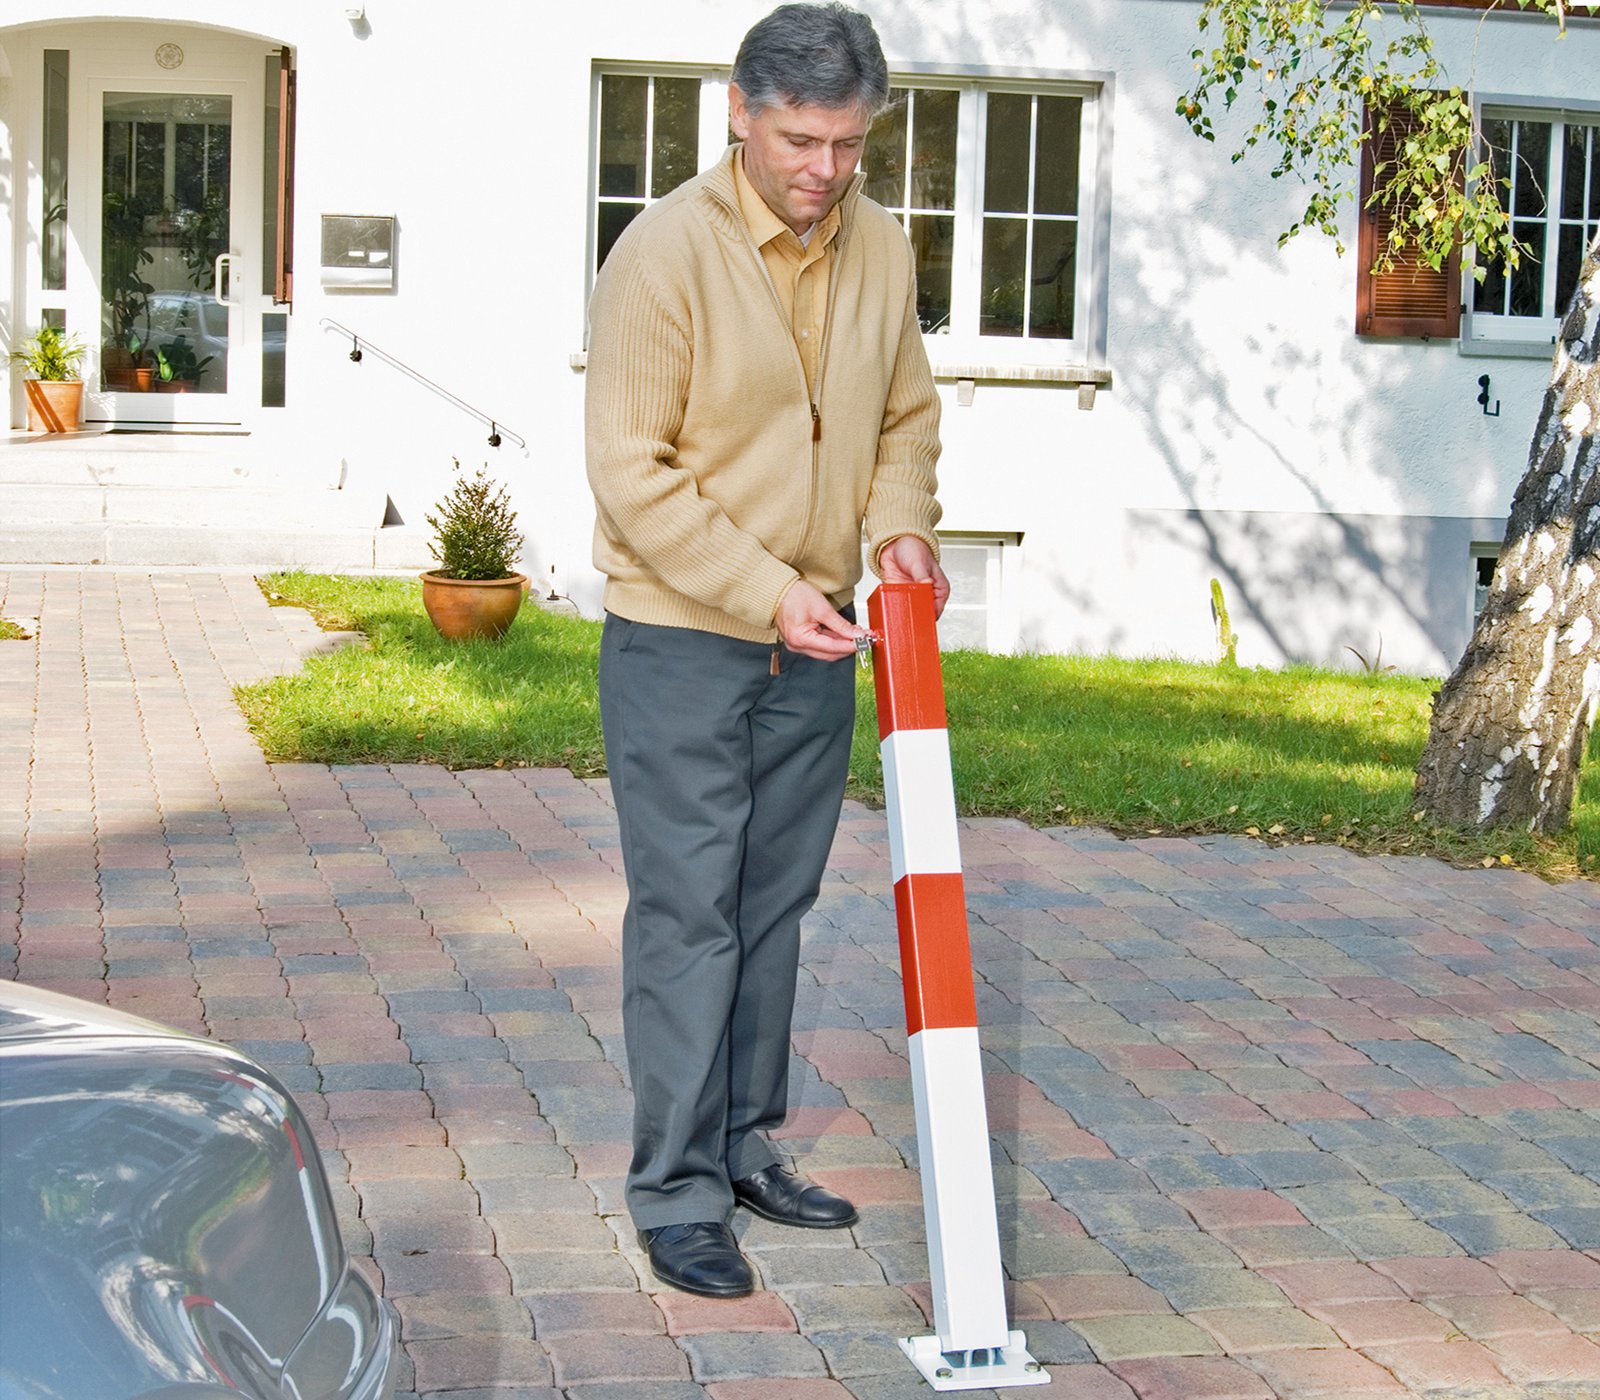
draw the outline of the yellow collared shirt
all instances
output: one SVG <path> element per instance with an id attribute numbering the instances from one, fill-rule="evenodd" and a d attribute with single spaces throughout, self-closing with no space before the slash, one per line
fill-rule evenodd
<path id="1" fill-rule="evenodd" d="M 822 342 L 825 334 L 832 245 L 842 223 L 837 205 L 815 226 L 806 244 L 772 211 L 745 175 L 741 149 L 732 164 L 741 212 L 752 237 L 759 250 L 789 322 L 811 395 L 815 398 Z"/>

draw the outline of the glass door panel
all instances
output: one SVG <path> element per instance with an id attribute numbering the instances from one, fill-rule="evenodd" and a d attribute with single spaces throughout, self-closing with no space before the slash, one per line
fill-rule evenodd
<path id="1" fill-rule="evenodd" d="M 226 394 L 229 384 L 230 231 L 232 214 L 233 99 L 230 95 L 107 91 L 103 95 L 101 286 L 102 389 L 117 394 L 154 393 Z"/>

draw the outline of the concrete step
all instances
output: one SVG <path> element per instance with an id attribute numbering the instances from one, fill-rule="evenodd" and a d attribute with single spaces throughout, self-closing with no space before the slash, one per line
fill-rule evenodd
<path id="1" fill-rule="evenodd" d="M 65 485 L 28 483 L 3 485 L 0 525 L 126 523 L 275 529 L 343 527 L 378 528 L 383 523 L 385 502 L 372 493 L 246 485 Z"/>
<path id="2" fill-rule="evenodd" d="M 68 485 L 217 486 L 298 482 L 337 487 L 336 471 L 302 467 L 302 454 L 274 447 L 250 436 L 218 436 L 195 434 L 129 434 L 102 432 L 55 435 L 32 435 L 0 432 L 0 487 L 35 484 Z"/>
<path id="3" fill-rule="evenodd" d="M 425 531 L 407 527 L 300 526 L 292 528 L 231 525 L 174 525 L 144 522 L 10 523 L 0 519 L 0 565 L 95 564 L 134 567 L 201 567 L 255 572 L 283 568 L 303 568 L 325 572 L 364 571 L 419 572 L 433 566 Z"/>
<path id="4" fill-rule="evenodd" d="M 90 432 L 52 436 L 0 431 L 0 564 L 91 564 L 269 569 L 300 566 L 322 570 L 420 571 L 433 565 L 425 527 L 384 527 L 387 499 L 381 489 L 346 486 L 341 466 L 267 435 Z"/>

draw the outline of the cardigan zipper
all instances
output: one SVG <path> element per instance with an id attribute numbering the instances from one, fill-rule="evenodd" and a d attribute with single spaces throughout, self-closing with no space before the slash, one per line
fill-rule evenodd
<path id="1" fill-rule="evenodd" d="M 811 457 L 805 509 L 793 556 L 800 559 L 809 541 L 814 521 L 818 483 L 822 419 L 819 407 L 832 329 L 839 278 L 830 274 L 824 334 L 818 360 L 815 396 L 806 380 L 803 359 L 797 345 L 793 347 L 794 361 L 811 415 Z M 754 242 L 744 221 L 742 211 L 724 201 L 720 195 L 714 195 L 734 218 L 759 272 L 768 289 L 787 339 L 793 344 L 793 326 L 784 322 L 783 305 L 759 248 Z M 835 240 L 834 254 L 842 254 L 848 234 L 848 222 L 841 218 L 841 228 Z M 864 182 L 859 173 L 840 202 L 841 206 Z"/>
<path id="2" fill-rule="evenodd" d="M 839 278 L 837 264 L 830 276 L 822 340 L 818 355 L 815 394 L 810 403 L 812 419 L 810 478 L 808 485 L 808 504 L 801 533 L 795 549 L 795 558 L 802 558 L 809 542 L 815 518 L 820 476 L 820 448 L 822 425 L 819 403 L 822 394 L 833 325 Z M 841 227 L 840 236 L 836 241 L 834 252 L 837 261 L 842 261 L 844 227 Z"/>

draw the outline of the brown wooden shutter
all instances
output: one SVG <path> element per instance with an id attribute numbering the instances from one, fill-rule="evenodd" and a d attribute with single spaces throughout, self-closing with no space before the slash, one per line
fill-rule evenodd
<path id="1" fill-rule="evenodd" d="M 1359 225 L 1357 245 L 1356 333 L 1364 336 L 1455 338 L 1459 333 L 1461 302 L 1460 250 L 1455 248 L 1441 270 L 1435 271 L 1411 248 L 1398 253 L 1389 272 L 1374 276 L 1370 269 L 1385 244 L 1394 219 L 1388 209 L 1366 207 L 1374 188 L 1375 164 L 1390 165 L 1397 145 L 1410 129 L 1409 114 L 1395 111 L 1380 131 L 1374 110 L 1369 107 L 1365 116 L 1370 137 L 1362 146 Z"/>
<path id="2" fill-rule="evenodd" d="M 291 304 L 293 294 L 293 202 L 294 180 L 296 76 L 290 50 L 285 46 L 280 52 L 277 147 L 277 175 L 274 264 L 274 303 Z"/>

